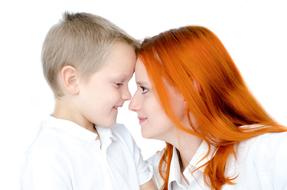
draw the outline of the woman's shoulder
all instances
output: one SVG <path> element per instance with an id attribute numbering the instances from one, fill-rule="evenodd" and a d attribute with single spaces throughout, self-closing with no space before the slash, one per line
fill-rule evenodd
<path id="1" fill-rule="evenodd" d="M 247 140 L 243 141 L 238 145 L 237 152 L 237 163 L 240 164 L 240 168 L 249 168 L 249 170 L 253 170 L 249 173 L 255 173 L 255 170 L 258 170 L 258 175 L 268 177 L 269 182 L 273 184 L 276 189 L 283 189 L 287 187 L 287 176 L 286 174 L 287 166 L 286 162 L 287 158 L 287 153 L 286 149 L 287 145 L 287 132 L 277 132 L 275 133 L 268 133 L 251 138 Z"/>
<path id="2" fill-rule="evenodd" d="M 273 163 L 276 159 L 280 160 L 287 158 L 287 151 L 285 150 L 287 146 L 287 132 L 279 132 L 277 133 L 268 133 L 257 136 L 241 142 L 238 146 L 237 149 L 237 154 L 238 158 L 242 158 L 239 160 L 245 160 L 246 162 L 249 160 L 256 164 L 258 166 L 264 166 L 266 169 L 266 165 L 270 165 L 270 163 Z"/>
<path id="3" fill-rule="evenodd" d="M 281 143 L 281 141 L 286 141 L 287 134 L 287 130 L 286 132 L 270 132 L 259 135 L 245 140 L 240 142 L 239 145 L 239 146 L 244 147 L 257 147 L 258 149 L 258 146 L 265 147 L 271 146 L 277 143 Z M 251 130 L 257 130 L 255 129 L 264 127 L 264 125 L 256 124 L 252 124 L 250 125 L 246 125 L 240 126 L 240 128 L 248 131 Z"/>
<path id="4" fill-rule="evenodd" d="M 259 147 L 263 147 L 264 149 L 268 148 L 273 149 L 277 147 L 277 145 L 287 143 L 287 132 L 275 132 L 273 133 L 266 133 L 246 140 L 241 142 L 240 145 L 241 146 L 249 146 L 258 149 Z"/>

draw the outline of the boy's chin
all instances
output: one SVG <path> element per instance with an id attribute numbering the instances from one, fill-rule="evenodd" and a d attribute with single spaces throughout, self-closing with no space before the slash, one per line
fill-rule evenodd
<path id="1" fill-rule="evenodd" d="M 108 121 L 105 121 L 98 125 L 101 127 L 109 128 L 113 127 L 116 123 L 116 119 Z"/>

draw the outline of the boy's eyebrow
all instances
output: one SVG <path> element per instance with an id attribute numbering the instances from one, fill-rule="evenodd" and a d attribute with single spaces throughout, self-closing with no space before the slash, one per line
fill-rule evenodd
<path id="1" fill-rule="evenodd" d="M 124 79 L 129 78 L 129 75 L 125 74 L 119 74 L 121 75 L 117 75 L 111 76 L 115 79 Z"/>

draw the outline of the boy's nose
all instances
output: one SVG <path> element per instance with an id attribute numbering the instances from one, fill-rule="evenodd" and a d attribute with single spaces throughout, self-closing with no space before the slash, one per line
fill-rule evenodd
<path id="1" fill-rule="evenodd" d="M 122 98 L 125 102 L 126 101 L 131 99 L 131 95 L 129 91 L 130 90 L 125 90 L 122 94 Z"/>

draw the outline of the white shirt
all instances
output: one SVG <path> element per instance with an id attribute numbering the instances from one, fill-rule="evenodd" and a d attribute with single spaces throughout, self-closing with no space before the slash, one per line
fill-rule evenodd
<path id="1" fill-rule="evenodd" d="M 139 149 L 136 145 L 133 139 L 126 128 L 122 125 L 117 124 L 112 128 L 103 128 L 97 127 L 98 135 L 68 120 L 57 119 L 53 117 L 49 117 L 42 125 L 37 137 L 29 149 L 26 154 L 26 160 L 21 181 L 21 190 L 113 190 L 117 189 L 126 190 L 137 190 L 141 184 L 143 184 L 152 178 L 152 168 L 147 165 L 143 160 Z"/>
<path id="2" fill-rule="evenodd" d="M 236 147 L 237 156 L 237 160 L 232 155 L 228 160 L 226 167 L 225 175 L 229 177 L 238 177 L 234 179 L 235 185 L 224 185 L 221 190 L 287 190 L 287 132 L 282 133 L 268 133 L 242 142 Z M 209 155 L 203 160 L 200 159 L 207 153 L 208 147 L 206 142 L 202 142 L 189 164 L 185 169 L 183 173 L 180 172 L 180 166 L 176 149 L 174 148 L 171 162 L 169 179 L 168 184 L 169 190 L 210 190 L 210 188 L 204 181 L 204 166 L 193 173 L 189 172 L 202 165 L 212 158 L 214 151 L 211 151 Z M 154 176 L 154 180 L 159 190 L 163 184 L 163 180 L 159 174 L 158 167 L 163 151 L 155 154 L 149 161 L 153 166 L 155 171 Z"/>

